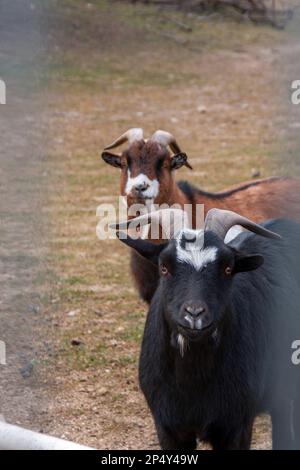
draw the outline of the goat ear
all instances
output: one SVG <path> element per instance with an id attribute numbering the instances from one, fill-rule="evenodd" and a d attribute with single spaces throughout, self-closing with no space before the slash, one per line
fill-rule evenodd
<path id="1" fill-rule="evenodd" d="M 168 242 L 159 244 L 155 244 L 146 240 L 140 239 L 133 239 L 123 232 L 117 232 L 118 238 L 125 244 L 136 251 L 139 254 L 150 261 L 155 265 L 158 265 L 159 256 L 161 252 L 168 244 Z"/>
<path id="2" fill-rule="evenodd" d="M 237 254 L 235 259 L 235 263 L 233 272 L 236 273 L 250 271 L 252 271 L 257 269 L 264 264 L 264 258 L 262 255 L 256 254 L 249 255 Z"/>
<path id="3" fill-rule="evenodd" d="M 188 158 L 186 154 L 182 152 L 180 152 L 171 157 L 171 169 L 174 170 L 181 168 L 183 166 L 185 166 L 192 170 L 193 169 L 191 165 L 188 163 L 187 158 Z"/>
<path id="4" fill-rule="evenodd" d="M 102 156 L 102 159 L 107 163 L 115 167 L 120 168 L 121 168 L 121 157 L 118 155 L 105 151 L 104 151 L 101 156 Z"/>

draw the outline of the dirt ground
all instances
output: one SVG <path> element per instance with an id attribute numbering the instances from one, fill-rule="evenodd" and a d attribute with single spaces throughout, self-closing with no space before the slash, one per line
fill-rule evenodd
<path id="1" fill-rule="evenodd" d="M 30 31 L 42 35 L 45 45 L 34 71 L 38 77 L 39 89 L 32 91 L 34 100 L 41 104 L 35 113 L 36 135 L 45 138 L 45 145 L 36 145 L 32 135 L 26 135 L 28 156 L 33 146 L 41 164 L 33 200 L 37 202 L 44 229 L 37 243 L 29 236 L 32 246 L 42 249 L 43 271 L 38 271 L 39 284 L 31 282 L 30 295 L 40 291 L 39 303 L 29 301 L 32 312 L 40 304 L 38 319 L 29 320 L 31 330 L 27 335 L 33 345 L 24 365 L 35 358 L 32 349 L 37 351 L 32 374 L 27 377 L 10 372 L 21 384 L 6 380 L 6 387 L 11 388 L 11 397 L 6 400 L 5 413 L 6 419 L 58 436 L 102 449 L 157 449 L 158 445 L 151 417 L 138 386 L 137 363 L 147 306 L 138 299 L 130 277 L 128 252 L 115 240 L 99 242 L 96 236 L 96 208 L 103 202 L 117 202 L 119 172 L 99 160 L 102 148 L 129 127 L 143 127 L 147 136 L 159 128 L 172 132 L 191 161 L 195 171 L 181 170 L 177 178 L 184 178 L 208 190 L 217 190 L 257 175 L 263 177 L 276 174 L 299 175 L 299 115 L 289 105 L 290 82 L 297 78 L 295 68 L 299 50 L 294 24 L 284 32 L 227 19 L 222 22 L 218 16 L 200 18 L 144 7 L 129 5 L 125 2 L 52 0 L 44 3 L 27 2 L 27 6 L 37 20 L 36 24 L 30 23 Z M 270 448 L 270 424 L 267 417 L 257 419 L 252 448 Z M 31 201 L 24 199 L 19 208 L 28 207 L 36 220 L 37 208 Z M 24 313 L 20 308 L 14 326 L 21 326 Z M 21 390 L 21 402 L 13 401 L 14 389 Z M 29 403 L 30 412 L 25 415 L 18 411 Z M 180 27 L 181 22 L 190 26 L 190 32 Z M 24 175 L 27 189 L 32 186 Z M 33 394 L 27 398 L 26 390 Z"/>

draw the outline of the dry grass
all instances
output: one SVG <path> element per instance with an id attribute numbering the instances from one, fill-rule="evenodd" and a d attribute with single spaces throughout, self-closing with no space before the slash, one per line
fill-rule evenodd
<path id="1" fill-rule="evenodd" d="M 105 165 L 99 158 L 101 148 L 129 127 L 142 126 L 148 135 L 159 127 L 173 132 L 195 168 L 193 174 L 183 169 L 179 176 L 208 189 L 215 190 L 251 177 L 252 168 L 259 170 L 262 176 L 291 172 L 291 166 L 281 161 L 276 129 L 285 119 L 285 109 L 281 106 L 278 73 L 281 61 L 278 43 L 288 34 L 232 22 L 199 21 L 193 17 L 184 18 L 193 26 L 193 33 L 178 32 L 169 19 L 158 20 L 156 10 L 103 1 L 77 2 L 75 9 L 66 1 L 53 3 L 56 8 L 48 12 L 47 23 L 53 52 L 48 58 L 48 75 L 50 79 L 49 108 L 52 139 L 48 157 L 51 180 L 48 211 L 51 222 L 51 262 L 55 275 L 52 287 L 52 336 L 56 351 L 52 364 L 51 388 L 55 398 L 49 409 L 49 420 L 44 427 L 46 431 L 101 448 L 158 448 L 151 418 L 138 387 L 137 378 L 137 360 L 146 311 L 146 306 L 138 299 L 129 275 L 128 252 L 116 241 L 99 242 L 96 237 L 96 207 L 101 202 L 115 201 L 118 194 L 118 171 Z M 258 448 L 270 446 L 268 421 L 260 421 L 253 445 Z M 178 36 L 183 42 L 179 45 L 166 33 Z M 299 171 L 299 165 L 292 156 L 293 170 Z M 71 346 L 73 338 L 81 342 L 80 346 Z"/>

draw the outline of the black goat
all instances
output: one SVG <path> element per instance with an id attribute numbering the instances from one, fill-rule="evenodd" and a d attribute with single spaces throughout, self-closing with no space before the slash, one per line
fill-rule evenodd
<path id="1" fill-rule="evenodd" d="M 271 414 L 273 449 L 300 449 L 300 369 L 291 362 L 293 340 L 300 338 L 300 225 L 294 222 L 280 219 L 269 221 L 259 226 L 246 219 L 226 211 L 211 210 L 206 218 L 204 231 L 183 230 L 171 241 L 158 245 L 144 240 L 127 238 L 122 241 L 159 267 L 160 281 L 150 307 L 145 328 L 140 359 L 139 373 L 140 385 L 153 415 L 160 444 L 163 449 L 196 449 L 197 439 L 210 443 L 213 449 L 250 449 L 253 420 L 259 413 L 266 412 Z M 226 245 L 223 240 L 230 227 L 238 224 L 257 234 L 243 232 Z M 281 239 L 271 241 L 262 237 L 275 238 L 274 232 L 281 235 Z"/>

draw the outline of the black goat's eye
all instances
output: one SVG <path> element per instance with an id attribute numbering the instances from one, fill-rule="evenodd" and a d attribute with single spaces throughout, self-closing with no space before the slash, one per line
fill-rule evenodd
<path id="1" fill-rule="evenodd" d="M 226 276 L 230 276 L 232 274 L 232 270 L 231 267 L 227 266 L 225 269 L 225 274 Z"/>
<path id="2" fill-rule="evenodd" d="M 161 274 L 165 276 L 169 273 L 169 272 L 166 266 L 165 265 L 161 265 L 160 270 Z"/>

